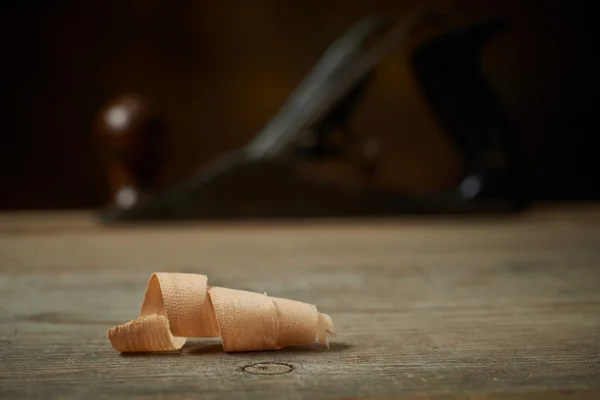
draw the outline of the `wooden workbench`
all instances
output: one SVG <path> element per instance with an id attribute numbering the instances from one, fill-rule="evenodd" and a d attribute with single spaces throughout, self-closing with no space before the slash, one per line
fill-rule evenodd
<path id="1" fill-rule="evenodd" d="M 385 220 L 199 224 L 109 228 L 98 226 L 89 213 L 7 213 L 0 215 L 0 398 L 70 398 L 201 399 L 232 398 L 401 398 L 408 399 L 468 397 L 474 399 L 553 398 L 600 398 L 600 207 L 584 206 L 554 209 L 542 209 L 518 216 L 458 219 L 448 218 L 402 218 Z M 147 280 L 153 271 L 205 272 L 213 285 L 252 290 L 313 303 L 332 316 L 338 331 L 329 352 L 308 348 L 295 348 L 274 352 L 224 354 L 216 341 L 193 340 L 178 354 L 124 356 L 114 351 L 106 338 L 107 328 L 137 317 Z"/>

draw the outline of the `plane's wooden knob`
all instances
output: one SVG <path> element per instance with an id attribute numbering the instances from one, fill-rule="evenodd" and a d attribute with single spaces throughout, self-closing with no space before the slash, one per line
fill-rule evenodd
<path id="1" fill-rule="evenodd" d="M 111 203 L 118 208 L 129 208 L 135 205 L 145 193 L 152 191 L 156 187 L 158 174 L 162 166 L 165 152 L 166 127 L 162 119 L 141 96 L 130 94 L 116 97 L 107 103 L 97 114 L 94 129 L 94 136 L 100 148 L 100 153 L 106 169 L 110 189 Z"/>

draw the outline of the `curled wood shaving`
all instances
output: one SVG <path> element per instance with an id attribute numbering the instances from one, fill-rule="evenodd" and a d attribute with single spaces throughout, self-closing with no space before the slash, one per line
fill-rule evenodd
<path id="1" fill-rule="evenodd" d="M 201 338 L 221 337 L 224 350 L 230 352 L 265 350 L 275 350 L 293 344 L 311 344 L 316 342 L 328 346 L 328 335 L 333 333 L 333 322 L 328 315 L 319 313 L 314 305 L 286 299 L 271 297 L 265 294 L 219 287 L 208 287 L 206 276 L 198 274 L 176 273 L 155 273 L 150 278 L 140 313 L 140 317 L 125 324 L 109 329 L 108 337 L 114 349 L 121 352 L 136 352 L 169 351 L 181 349 L 188 337 Z"/>

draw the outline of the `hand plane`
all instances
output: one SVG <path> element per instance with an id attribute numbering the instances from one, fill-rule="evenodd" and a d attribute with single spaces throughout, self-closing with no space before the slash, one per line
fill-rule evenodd
<path id="1" fill-rule="evenodd" d="M 304 173 L 303 165 L 321 160 L 349 159 L 368 176 L 376 172 L 377 146 L 371 141 L 358 138 L 352 133 L 349 120 L 374 77 L 376 67 L 418 27 L 422 17 L 418 14 L 396 23 L 377 18 L 365 18 L 352 27 L 332 44 L 271 120 L 246 146 L 222 156 L 184 181 L 160 191 L 153 191 L 150 184 L 159 164 L 158 149 L 164 135 L 164 124 L 148 112 L 143 100 L 135 97 L 118 98 L 99 114 L 96 132 L 107 147 L 113 146 L 114 133 L 127 128 L 132 132 L 108 162 L 111 186 L 115 187 L 112 203 L 99 213 L 102 220 L 108 222 L 144 220 L 270 218 L 389 215 L 407 213 L 507 212 L 523 209 L 527 204 L 524 168 L 514 129 L 484 78 L 481 69 L 481 50 L 484 43 L 503 26 L 496 22 L 482 23 L 445 34 L 417 47 L 410 58 L 415 77 L 434 116 L 441 127 L 449 136 L 463 158 L 466 173 L 454 189 L 424 196 L 417 196 L 388 189 L 349 187 L 324 178 Z"/>

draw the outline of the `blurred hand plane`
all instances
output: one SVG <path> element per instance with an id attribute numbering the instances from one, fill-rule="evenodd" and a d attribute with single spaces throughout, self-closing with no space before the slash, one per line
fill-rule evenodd
<path id="1" fill-rule="evenodd" d="M 165 132 L 164 124 L 139 97 L 119 97 L 100 112 L 95 133 L 103 143 L 113 200 L 99 215 L 106 222 L 124 221 L 229 218 L 268 218 L 389 215 L 407 213 L 509 212 L 522 209 L 528 204 L 523 165 L 514 130 L 484 78 L 481 69 L 481 50 L 486 40 L 501 27 L 497 22 L 482 23 L 439 36 L 416 48 L 410 59 L 417 82 L 439 124 L 452 141 L 463 160 L 464 176 L 455 188 L 423 197 L 370 186 L 350 186 L 306 172 L 305 166 L 325 160 L 353 163 L 367 179 L 377 172 L 377 143 L 373 139 L 357 137 L 350 128 L 349 120 L 373 77 L 375 68 L 411 34 L 424 16 L 417 14 L 397 23 L 369 18 L 360 21 L 334 42 L 263 130 L 244 147 L 222 156 L 183 182 L 157 192 L 152 186 L 161 163 L 161 150 Z M 124 132 L 125 138 L 115 139 L 115 132 Z"/>

